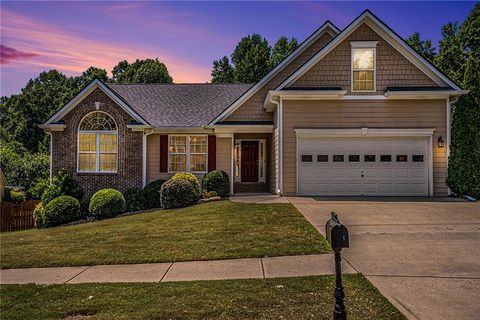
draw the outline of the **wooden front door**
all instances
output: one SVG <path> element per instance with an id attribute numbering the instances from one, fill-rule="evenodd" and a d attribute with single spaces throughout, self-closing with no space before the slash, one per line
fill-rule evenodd
<path id="1" fill-rule="evenodd" d="M 259 145 L 258 141 L 242 141 L 241 158 L 241 182 L 258 182 L 258 149 Z"/>

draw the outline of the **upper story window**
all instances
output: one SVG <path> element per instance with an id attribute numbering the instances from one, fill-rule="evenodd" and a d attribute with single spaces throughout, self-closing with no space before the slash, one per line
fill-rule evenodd
<path id="1" fill-rule="evenodd" d="M 375 91 L 376 84 L 375 80 L 376 74 L 376 41 L 360 41 L 356 42 L 351 42 L 352 48 L 352 60 L 351 64 L 352 68 L 352 92 L 370 92 Z"/>
<path id="2" fill-rule="evenodd" d="M 169 135 L 168 158 L 168 172 L 178 172 L 207 173 L 207 153 L 208 135 Z"/>
<path id="3" fill-rule="evenodd" d="M 80 123 L 78 131 L 78 172 L 116 172 L 118 159 L 118 132 L 116 123 L 110 115 L 104 112 L 97 111 L 87 114 Z"/>

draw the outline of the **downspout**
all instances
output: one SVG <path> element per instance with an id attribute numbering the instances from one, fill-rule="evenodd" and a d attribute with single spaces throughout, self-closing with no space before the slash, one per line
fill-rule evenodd
<path id="1" fill-rule="evenodd" d="M 278 148 L 278 178 L 277 193 L 281 195 L 283 190 L 283 176 L 282 178 L 283 172 L 283 165 L 282 160 L 283 156 L 282 137 L 282 105 L 279 97 L 278 101 L 272 96 L 270 96 L 270 102 L 276 105 L 277 107 L 277 114 Z"/>
<path id="2" fill-rule="evenodd" d="M 147 136 L 153 133 L 153 129 L 149 129 L 147 133 L 147 130 L 144 130 L 143 135 L 142 155 L 142 188 L 145 187 L 146 183 L 147 175 L 146 171 L 147 169 Z"/>
<path id="3" fill-rule="evenodd" d="M 50 151 L 50 165 L 49 181 L 50 185 L 52 183 L 53 173 L 53 136 L 50 130 L 46 129 L 48 130 L 45 130 L 46 134 L 48 134 L 50 138 L 49 153 Z"/>

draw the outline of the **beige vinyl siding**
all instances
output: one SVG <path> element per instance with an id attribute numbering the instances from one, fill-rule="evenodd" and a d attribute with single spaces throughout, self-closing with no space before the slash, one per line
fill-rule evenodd
<path id="1" fill-rule="evenodd" d="M 311 46 L 307 48 L 295 59 L 287 65 L 276 75 L 234 112 L 224 120 L 227 121 L 237 121 L 248 120 L 267 121 L 272 120 L 272 114 L 266 112 L 263 108 L 263 103 L 269 90 L 273 90 L 276 87 L 295 71 L 299 67 L 306 61 L 309 59 L 328 43 L 332 38 L 331 34 L 326 33 L 318 38 Z"/>
<path id="2" fill-rule="evenodd" d="M 216 140 L 216 169 L 224 171 L 231 177 L 231 171 L 232 161 L 231 157 L 232 155 L 232 151 L 231 138 L 229 137 L 225 138 L 221 138 L 217 137 Z"/>
<path id="3" fill-rule="evenodd" d="M 159 179 L 167 179 L 171 176 L 166 172 L 160 172 L 160 134 L 152 134 L 147 137 L 147 183 Z"/>
<path id="4" fill-rule="evenodd" d="M 347 90 L 347 95 L 353 94 L 358 95 L 382 95 L 388 86 L 438 86 L 436 83 L 414 65 L 369 27 L 364 23 L 349 36 L 337 46 L 321 60 L 296 81 L 292 85 L 292 87 L 317 86 L 340 86 L 343 90 Z M 351 46 L 350 41 L 378 41 L 376 48 L 376 92 L 364 93 L 366 92 L 351 92 Z"/>
<path id="5" fill-rule="evenodd" d="M 447 161 L 446 148 L 437 148 L 437 140 L 440 135 L 446 142 L 446 100 L 371 100 L 349 101 L 333 100 L 331 101 L 283 101 L 283 173 L 284 195 L 296 195 L 296 137 L 294 129 L 301 128 L 436 128 L 433 138 L 433 173 L 434 195 L 447 195 L 447 186 L 445 182 L 447 175 Z"/>

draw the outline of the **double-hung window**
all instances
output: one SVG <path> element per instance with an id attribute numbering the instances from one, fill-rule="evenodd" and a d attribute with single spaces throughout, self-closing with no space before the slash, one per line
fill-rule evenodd
<path id="1" fill-rule="evenodd" d="M 169 135 L 168 158 L 168 171 L 172 173 L 177 172 L 207 173 L 207 155 L 208 135 Z"/>
<path id="2" fill-rule="evenodd" d="M 351 64 L 352 68 L 352 92 L 371 92 L 375 90 L 376 46 L 376 42 L 369 42 L 351 42 L 352 48 L 351 54 L 352 58 Z"/>
<path id="3" fill-rule="evenodd" d="M 78 163 L 77 168 L 78 172 L 108 172 L 112 173 L 117 171 L 118 153 L 118 132 L 116 123 L 111 116 L 106 113 L 99 111 L 95 111 L 85 116 L 80 123 L 78 134 Z"/>

